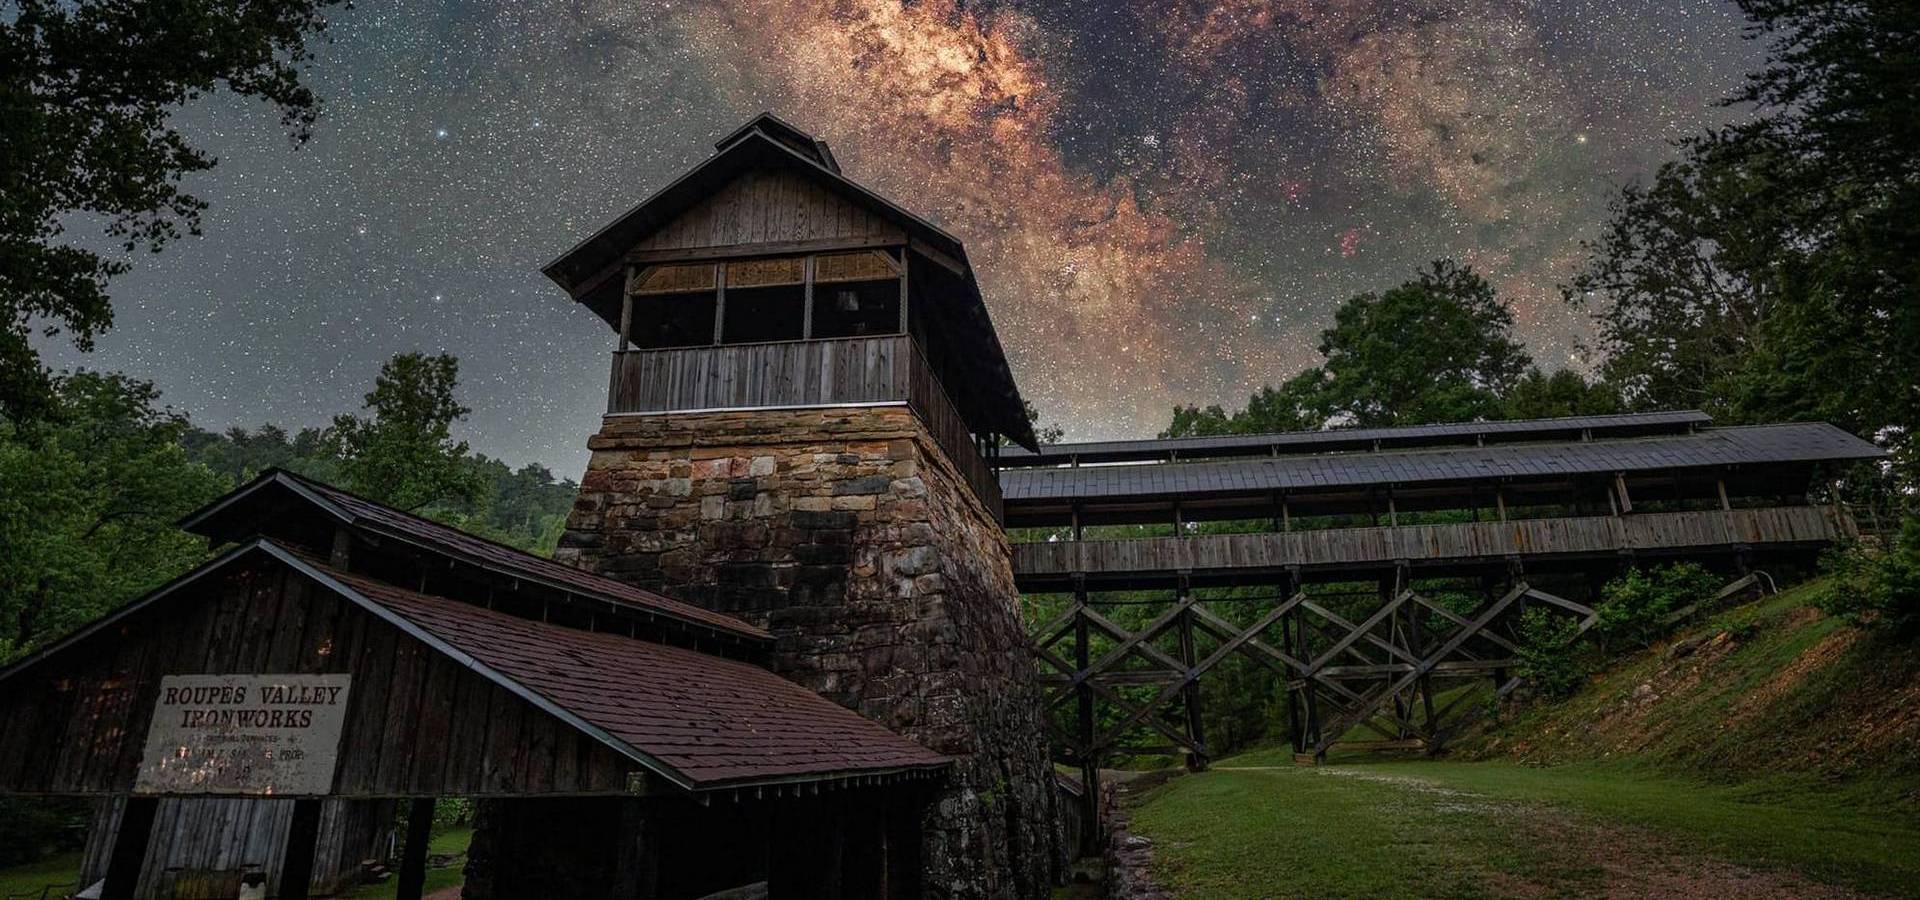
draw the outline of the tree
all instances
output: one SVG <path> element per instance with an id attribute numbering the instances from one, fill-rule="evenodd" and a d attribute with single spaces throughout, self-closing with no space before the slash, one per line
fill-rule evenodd
<path id="1" fill-rule="evenodd" d="M 16 656 L 161 584 L 203 559 L 205 541 L 174 528 L 175 521 L 227 488 L 222 477 L 189 460 L 179 441 L 189 426 L 181 414 L 158 406 L 159 394 L 151 384 L 116 375 L 82 372 L 53 380 L 53 402 L 43 415 L 27 421 L 0 415 L 0 617 L 0 659 Z"/>
<path id="2" fill-rule="evenodd" d="M 1497 415 L 1499 399 L 1532 363 L 1522 347 L 1509 336 L 1514 320 L 1489 283 L 1469 268 L 1442 259 L 1414 279 L 1379 295 L 1363 294 L 1348 300 L 1336 313 L 1334 327 L 1323 333 L 1319 351 L 1325 358 L 1322 397 L 1333 417 L 1364 427 L 1475 420 Z"/>
<path id="3" fill-rule="evenodd" d="M 1574 300 L 1595 302 L 1607 359 L 1603 370 L 1637 406 L 1699 406 L 1729 421 L 1824 418 L 1895 449 L 1900 481 L 1914 482 L 1913 434 L 1920 417 L 1920 240 L 1920 124 L 1912 113 L 1914 85 L 1920 83 L 1920 6 L 1887 0 L 1739 0 L 1756 36 L 1768 43 L 1768 62 L 1730 102 L 1752 110 L 1751 121 L 1686 142 L 1683 159 L 1664 168 L 1651 185 L 1623 191 L 1607 230 L 1569 292 Z"/>
<path id="4" fill-rule="evenodd" d="M 171 111 L 219 87 L 276 105 L 294 141 L 305 141 L 317 114 L 317 99 L 300 80 L 300 67 L 310 58 L 305 43 L 325 29 L 321 11 L 339 0 L 12 0 L 0 24 L 0 185 L 0 409 L 18 418 L 54 404 L 52 380 L 28 339 L 36 330 L 49 337 L 64 332 L 83 350 L 113 321 L 107 284 L 128 265 L 63 241 L 64 229 L 76 214 L 105 218 L 107 234 L 128 249 L 158 250 L 183 233 L 197 233 L 204 202 L 181 189 L 181 177 L 215 165 L 168 123 Z"/>
<path id="5" fill-rule="evenodd" d="M 1604 381 L 1589 381 L 1572 370 L 1562 369 L 1548 375 L 1538 368 L 1532 368 L 1513 385 L 1502 399 L 1501 419 L 1531 419 L 1575 416 L 1615 414 L 1623 411 L 1621 399 L 1612 386 Z"/>
<path id="6" fill-rule="evenodd" d="M 411 512 L 436 504 L 481 505 L 486 497 L 486 482 L 474 468 L 467 443 L 451 439 L 451 425 L 471 411 L 454 400 L 454 391 L 458 383 L 458 360 L 452 355 L 399 354 L 383 366 L 364 402 L 372 416 L 337 415 L 327 433 L 328 448 L 340 461 L 339 476 L 347 488 L 375 500 Z"/>
<path id="7" fill-rule="evenodd" d="M 1490 284 L 1470 268 L 1443 260 L 1391 290 L 1354 296 L 1337 308 L 1333 327 L 1321 333 L 1322 365 L 1254 393 L 1243 410 L 1230 413 L 1220 407 L 1177 407 L 1164 437 L 1311 430 L 1340 424 L 1367 427 L 1467 421 L 1505 416 L 1502 398 L 1520 383 L 1532 360 L 1510 335 L 1513 318 Z"/>
<path id="8" fill-rule="evenodd" d="M 1230 413 L 1218 405 L 1176 407 L 1169 427 L 1161 433 L 1161 437 L 1179 437 L 1317 430 L 1325 425 L 1327 418 L 1320 393 L 1325 374 L 1318 368 L 1308 370 L 1286 381 L 1278 388 L 1266 385 L 1250 396 L 1245 409 Z"/>

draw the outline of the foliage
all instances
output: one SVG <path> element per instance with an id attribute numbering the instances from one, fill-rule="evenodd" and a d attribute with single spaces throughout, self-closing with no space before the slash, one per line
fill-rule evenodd
<path id="1" fill-rule="evenodd" d="M 1908 516 L 1883 552 L 1872 552 L 1860 546 L 1846 548 L 1828 556 L 1828 568 L 1835 578 L 1833 588 L 1824 595 L 1821 606 L 1826 611 L 1904 639 L 1920 638 L 1920 516 Z"/>
<path id="2" fill-rule="evenodd" d="M 0 417 L 0 611 L 8 627 L 0 632 L 0 659 L 16 656 L 184 572 L 205 556 L 204 542 L 173 527 L 174 520 L 218 495 L 225 487 L 221 478 L 189 458 L 179 442 L 189 427 L 183 415 L 159 406 L 159 393 L 151 384 L 116 375 L 83 372 L 54 379 L 52 404 L 46 417 L 25 421 Z"/>
<path id="3" fill-rule="evenodd" d="M 1739 0 L 1755 35 L 1769 44 L 1769 62 L 1733 101 L 1754 111 L 1752 121 L 1689 141 L 1684 158 L 1663 168 L 1650 185 L 1627 187 L 1615 205 L 1611 222 L 1567 292 L 1570 300 L 1595 304 L 1604 372 L 1639 407 L 1699 406 L 1727 422 L 1819 418 L 1894 448 L 1901 482 L 1915 481 L 1912 438 L 1920 413 L 1920 259 L 1920 145 L 1912 112 L 1912 87 L 1920 77 L 1920 9 L 1911 4 L 1849 0 Z"/>
<path id="4" fill-rule="evenodd" d="M 91 817 L 90 803 L 68 798 L 18 797 L 0 797 L 0 867 L 17 866 L 53 853 L 81 849 Z"/>
<path id="5" fill-rule="evenodd" d="M 1172 421 L 1161 437 L 1211 436 L 1229 434 L 1249 434 L 1317 430 L 1326 424 L 1327 418 L 1319 393 L 1323 372 L 1315 368 L 1289 379 L 1278 388 L 1265 386 L 1251 396 L 1244 410 L 1229 413 L 1217 404 L 1206 407 L 1179 406 L 1174 409 Z"/>
<path id="6" fill-rule="evenodd" d="M 1515 673 L 1526 679 L 1528 687 L 1540 696 L 1557 699 L 1570 695 L 1579 687 L 1584 675 L 1584 668 L 1576 654 L 1576 642 L 1579 636 L 1578 623 L 1569 616 L 1556 614 L 1546 609 L 1537 607 L 1528 610 L 1522 615 L 1518 630 L 1515 657 Z"/>
<path id="7" fill-rule="evenodd" d="M 301 80 L 300 66 L 310 58 L 305 44 L 326 27 L 320 11 L 338 0 L 212 0 L 184 3 L 155 0 L 12 0 L 0 24 L 0 187 L 0 409 L 17 418 L 45 413 L 55 402 L 54 386 L 29 339 L 38 330 L 49 336 L 64 331 L 84 350 L 113 320 L 106 284 L 129 265 L 62 239 L 77 215 L 104 219 L 106 234 L 129 249 L 159 250 L 184 233 L 197 233 L 204 202 L 182 190 L 182 176 L 212 168 L 216 160 L 190 145 L 169 121 L 174 109 L 219 88 L 275 105 L 295 142 L 304 141 L 317 115 L 317 99 Z"/>
<path id="8" fill-rule="evenodd" d="M 1537 368 L 1531 368 L 1513 384 L 1502 399 L 1501 419 L 1532 419 L 1575 416 L 1616 414 L 1625 411 L 1619 394 L 1610 383 L 1587 380 L 1572 370 L 1562 369 L 1548 375 Z"/>
<path id="9" fill-rule="evenodd" d="M 1620 411 L 1618 395 L 1609 384 L 1589 382 L 1576 373 L 1560 369 L 1550 375 L 1538 369 L 1511 335 L 1513 317 L 1489 283 L 1470 269 L 1442 259 L 1411 280 L 1380 294 L 1362 294 L 1345 301 L 1336 312 L 1334 326 L 1321 334 L 1322 364 L 1253 394 L 1243 409 L 1231 412 L 1218 405 L 1176 407 L 1164 437 L 1316 430 L 1333 426 L 1389 426 L 1511 418 L 1534 418 Z"/>
<path id="10" fill-rule="evenodd" d="M 1653 569 L 1632 568 L 1603 587 L 1595 628 L 1609 651 L 1649 646 L 1670 631 L 1669 619 L 1676 612 L 1711 598 L 1718 587 L 1718 579 L 1710 572 L 1695 563 L 1677 563 Z"/>
<path id="11" fill-rule="evenodd" d="M 327 447 L 341 460 L 340 473 L 345 487 L 362 495 L 406 511 L 417 511 L 434 504 L 475 503 L 484 499 L 486 485 L 468 463 L 469 445 L 451 438 L 451 425 L 471 411 L 453 398 L 458 381 L 458 361 L 452 355 L 399 354 L 383 366 L 364 402 L 372 416 L 337 415 L 326 433 Z"/>
<path id="12" fill-rule="evenodd" d="M 1412 280 L 1378 295 L 1364 294 L 1350 299 L 1336 311 L 1334 327 L 1322 333 L 1320 351 L 1325 359 L 1320 395 L 1331 416 L 1361 427 L 1390 426 L 1424 422 L 1469 421 L 1496 414 L 1500 396 L 1519 378 L 1531 361 L 1510 334 L 1514 318 L 1487 281 L 1471 269 L 1442 259 Z"/>

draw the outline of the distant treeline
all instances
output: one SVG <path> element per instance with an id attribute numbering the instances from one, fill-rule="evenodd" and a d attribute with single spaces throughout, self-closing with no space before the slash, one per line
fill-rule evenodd
<path id="1" fill-rule="evenodd" d="M 536 463 L 516 469 L 451 439 L 451 426 L 468 412 L 456 402 L 457 360 L 404 353 L 383 366 L 360 414 L 340 414 L 325 428 L 231 428 L 219 434 L 197 427 L 183 414 L 164 405 L 155 386 L 126 376 L 82 371 L 53 378 L 45 407 L 31 417 L 0 416 L 0 663 L 19 656 L 164 583 L 205 560 L 211 548 L 176 527 L 177 519 L 271 467 L 286 468 L 491 539 L 544 555 L 553 551 L 577 488 Z"/>

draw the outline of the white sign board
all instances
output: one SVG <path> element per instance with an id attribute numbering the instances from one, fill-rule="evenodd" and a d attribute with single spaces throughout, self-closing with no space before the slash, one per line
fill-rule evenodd
<path id="1" fill-rule="evenodd" d="M 146 794 L 322 795 L 330 793 L 347 706 L 350 675 L 179 675 L 163 677 L 134 790 Z"/>

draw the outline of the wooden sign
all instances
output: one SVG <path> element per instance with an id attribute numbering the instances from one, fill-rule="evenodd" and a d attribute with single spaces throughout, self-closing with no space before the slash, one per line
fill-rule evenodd
<path id="1" fill-rule="evenodd" d="M 142 794 L 319 795 L 330 794 L 348 698 L 351 675 L 262 675 L 166 675 L 161 685 L 134 790 Z"/>

